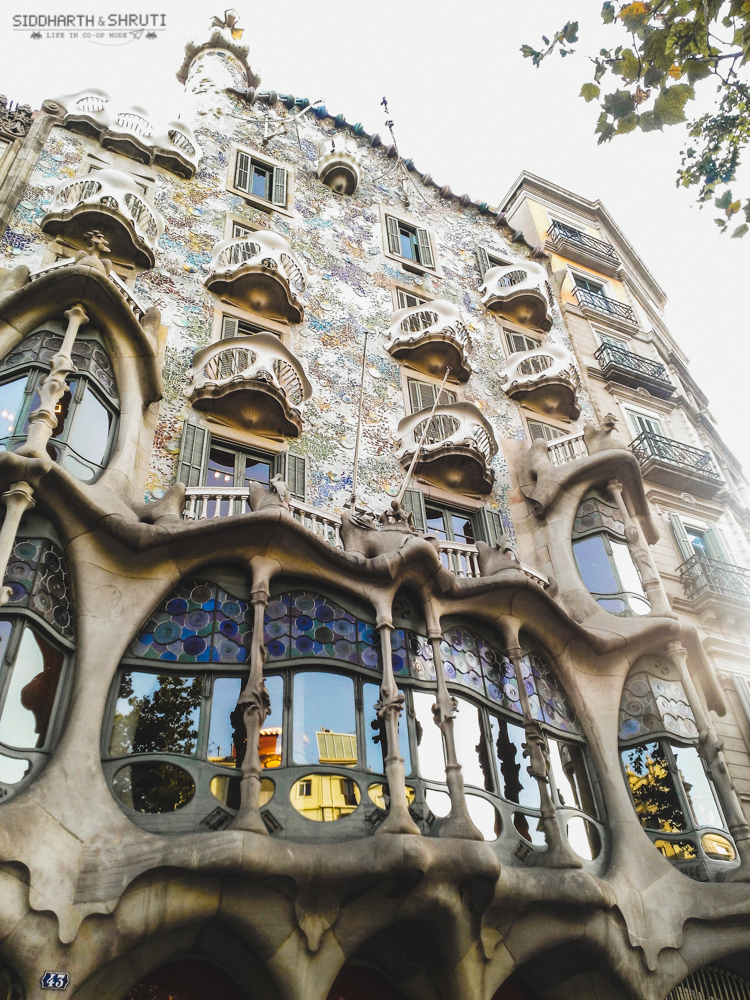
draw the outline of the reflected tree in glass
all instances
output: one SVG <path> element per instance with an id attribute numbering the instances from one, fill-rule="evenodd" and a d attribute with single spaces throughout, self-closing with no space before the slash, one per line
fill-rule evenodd
<path id="1" fill-rule="evenodd" d="M 151 753 L 168 752 L 187 755 L 196 753 L 199 714 L 203 682 L 202 677 L 187 677 L 170 674 L 157 675 L 132 671 L 122 674 L 110 744 L 110 755 L 115 756 L 138 753 Z"/>
<path id="2" fill-rule="evenodd" d="M 626 749 L 621 755 L 624 763 L 628 781 L 638 817 L 645 828 L 654 829 L 670 832 L 685 830 L 686 826 L 683 812 L 665 751 L 658 741 Z"/>

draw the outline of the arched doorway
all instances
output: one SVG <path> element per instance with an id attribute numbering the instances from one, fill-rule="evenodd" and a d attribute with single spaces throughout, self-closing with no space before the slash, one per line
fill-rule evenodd
<path id="1" fill-rule="evenodd" d="M 405 1000 L 404 996 L 398 988 L 388 979 L 380 973 L 369 968 L 358 966 L 342 968 L 328 994 L 327 1000 Z"/>
<path id="2" fill-rule="evenodd" d="M 124 1000 L 248 1000 L 247 996 L 230 976 L 218 967 L 208 962 L 196 960 L 185 960 L 164 965 L 150 973 L 128 992 Z"/>

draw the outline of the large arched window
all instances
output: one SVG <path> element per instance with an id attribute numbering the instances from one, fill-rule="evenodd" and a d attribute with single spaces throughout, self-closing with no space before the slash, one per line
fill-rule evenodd
<path id="1" fill-rule="evenodd" d="M 602 608 L 616 615 L 627 616 L 648 614 L 650 606 L 644 594 L 638 573 L 625 540 L 625 529 L 621 514 L 610 496 L 594 490 L 589 493 L 578 508 L 573 528 L 573 550 L 583 583 Z"/>
<path id="2" fill-rule="evenodd" d="M 625 684 L 620 708 L 619 733 L 623 771 L 640 822 L 660 852 L 686 874 L 700 881 L 715 877 L 735 862 L 736 851 L 729 835 L 716 793 L 698 750 L 698 729 L 679 677 L 669 664 L 657 657 L 643 657 L 634 667 Z"/>
<path id="3" fill-rule="evenodd" d="M 104 766 L 114 793 L 131 819 L 156 832 L 221 829 L 230 823 L 239 805 L 239 769 L 245 754 L 244 724 L 235 704 L 247 679 L 253 615 L 246 581 L 220 567 L 182 585 L 169 595 L 132 642 L 114 687 L 104 739 Z M 377 716 L 382 662 L 373 609 L 342 593 L 324 595 L 297 581 L 274 581 L 264 623 L 265 676 L 272 709 L 261 730 L 259 750 L 264 771 L 260 811 L 271 833 L 288 838 L 343 839 L 373 833 L 386 814 L 390 795 L 385 778 L 386 734 Z M 454 731 L 471 814 L 487 839 L 520 856 L 544 847 L 538 787 L 527 773 L 518 680 L 497 636 L 462 623 L 448 622 L 442 646 L 446 679 L 460 706 Z M 398 733 L 412 812 L 426 834 L 438 832 L 447 803 L 442 741 L 430 709 L 435 700 L 435 672 L 430 645 L 419 627 L 393 629 L 393 668 L 406 702 Z M 533 712 L 546 731 L 550 747 L 553 798 L 574 849 L 586 859 L 599 855 L 602 830 L 582 732 L 543 654 L 529 641 L 524 648 L 523 673 Z"/>
<path id="4" fill-rule="evenodd" d="M 100 335 L 94 328 L 87 326 L 80 330 L 72 351 L 72 359 L 77 371 L 68 377 L 69 392 L 64 395 L 57 408 L 57 423 L 47 448 L 50 457 L 77 478 L 87 482 L 95 479 L 106 466 L 115 436 L 119 404 L 115 380 L 110 361 Z M 38 387 L 49 370 L 50 359 L 60 350 L 65 329 L 62 323 L 50 320 L 41 329 L 29 335 L 0 361 L 0 450 L 10 450 L 25 441 L 29 428 L 28 417 L 39 405 Z"/>
<path id="5" fill-rule="evenodd" d="M 10 599 L 0 613 L 0 801 L 6 800 L 32 781 L 46 763 L 60 727 L 64 697 L 65 668 L 73 650 L 74 636 L 70 582 L 60 546 L 49 537 L 50 531 L 41 518 L 27 516 L 24 522 L 25 532 L 16 539 L 4 583 L 11 591 Z"/>

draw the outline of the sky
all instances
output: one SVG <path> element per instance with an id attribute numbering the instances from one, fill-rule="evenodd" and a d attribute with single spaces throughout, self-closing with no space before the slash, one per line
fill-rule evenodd
<path id="1" fill-rule="evenodd" d="M 600 24 L 601 0 L 462 0 L 461 4 L 435 0 L 388 0 L 331 7 L 298 0 L 260 4 L 237 2 L 252 69 L 262 77 L 261 88 L 324 101 L 330 111 L 386 135 L 381 99 L 387 96 L 401 154 L 457 192 L 497 205 L 524 168 L 606 206 L 667 295 L 666 324 L 691 361 L 692 372 L 710 400 L 710 409 L 724 438 L 750 476 L 750 440 L 746 397 L 750 356 L 746 285 L 750 282 L 750 236 L 736 241 L 720 235 L 710 208 L 698 209 L 692 192 L 674 187 L 680 152 L 686 138 L 681 126 L 646 135 L 636 132 L 599 147 L 593 132 L 598 109 L 577 96 L 582 83 L 592 78 L 586 54 L 621 41 L 617 32 Z M 0 93 L 37 109 L 43 100 L 96 85 L 169 121 L 179 114 L 182 90 L 176 79 L 187 39 L 206 40 L 212 15 L 223 15 L 223 5 L 196 0 L 132 0 L 120 5 L 105 0 L 5 0 L 0 6 Z M 43 30 L 41 39 L 31 39 L 31 30 L 14 30 L 14 16 L 60 14 L 156 14 L 156 39 L 132 38 L 88 38 L 51 37 L 55 32 Z M 581 22 L 577 57 L 552 57 L 538 70 L 520 56 L 520 45 L 538 43 L 569 19 Z M 750 198 L 750 170 L 746 170 L 733 192 Z"/>

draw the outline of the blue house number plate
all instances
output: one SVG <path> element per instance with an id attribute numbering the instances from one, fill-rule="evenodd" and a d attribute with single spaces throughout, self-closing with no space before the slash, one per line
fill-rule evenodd
<path id="1" fill-rule="evenodd" d="M 45 972 L 40 981 L 42 989 L 57 990 L 65 991 L 70 983 L 70 977 L 68 973 L 50 972 Z"/>

